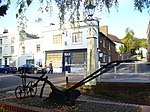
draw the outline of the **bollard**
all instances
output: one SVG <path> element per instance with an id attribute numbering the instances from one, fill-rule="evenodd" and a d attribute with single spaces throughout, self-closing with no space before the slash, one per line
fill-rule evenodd
<path id="1" fill-rule="evenodd" d="M 66 79 L 66 84 L 68 84 L 68 71 L 65 71 Z"/>

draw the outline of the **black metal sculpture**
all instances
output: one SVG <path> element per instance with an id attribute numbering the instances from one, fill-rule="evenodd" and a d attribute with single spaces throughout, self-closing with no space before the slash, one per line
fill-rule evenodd
<path id="1" fill-rule="evenodd" d="M 15 94 L 16 98 L 20 99 L 28 97 L 34 97 L 36 95 L 37 91 L 37 87 L 39 82 L 42 81 L 43 81 L 43 77 L 45 76 L 46 72 L 43 71 L 43 74 L 39 77 L 27 76 L 26 74 L 26 70 L 24 67 L 24 72 L 20 75 L 17 76 L 21 77 L 22 81 L 22 86 L 18 86 L 15 90 Z M 36 82 L 32 81 L 31 81 L 27 83 L 26 78 L 30 78 L 37 79 L 37 81 Z"/>
<path id="2" fill-rule="evenodd" d="M 42 97 L 43 91 L 46 84 L 50 85 L 50 87 L 52 90 L 52 91 L 47 99 L 47 100 L 52 101 L 58 102 L 61 103 L 68 103 L 68 102 L 74 105 L 76 100 L 80 95 L 80 91 L 76 89 L 79 87 L 90 81 L 106 72 L 115 66 L 119 65 L 121 63 L 127 62 L 131 62 L 134 60 L 123 60 L 121 61 L 113 61 L 107 64 L 94 72 L 76 84 L 68 89 L 64 90 L 60 89 L 55 86 L 49 81 L 47 76 L 45 77 L 43 76 L 47 73 L 45 72 L 43 72 L 43 75 L 39 77 L 37 77 L 22 75 L 20 76 L 22 79 L 23 86 L 18 86 L 15 91 L 15 94 L 17 98 L 30 97 L 34 97 L 36 95 L 38 82 L 41 81 L 43 81 L 44 82 L 42 87 L 41 90 L 40 97 Z M 35 82 L 29 82 L 26 86 L 26 78 L 39 79 Z"/>

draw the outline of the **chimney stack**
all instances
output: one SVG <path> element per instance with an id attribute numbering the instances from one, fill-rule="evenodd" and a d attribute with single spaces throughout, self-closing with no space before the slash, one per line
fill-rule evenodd
<path id="1" fill-rule="evenodd" d="M 106 36 L 108 37 L 108 26 L 106 25 L 104 26 L 100 26 L 100 32 L 101 32 Z"/>
<path id="2" fill-rule="evenodd" d="M 4 29 L 3 33 L 8 33 L 8 29 Z"/>

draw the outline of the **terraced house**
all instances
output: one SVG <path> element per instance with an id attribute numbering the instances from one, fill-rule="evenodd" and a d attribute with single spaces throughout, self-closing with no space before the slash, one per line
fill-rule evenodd
<path id="1" fill-rule="evenodd" d="M 66 71 L 71 72 L 85 72 L 86 68 L 87 60 L 87 49 L 88 45 L 87 41 L 88 35 L 89 26 L 87 23 L 81 22 L 78 24 L 77 22 L 72 28 L 69 23 L 65 25 L 65 29 L 64 30 L 60 30 L 60 26 L 58 25 L 50 25 L 46 27 L 42 33 L 44 38 L 45 47 L 46 57 L 46 63 L 44 64 L 48 65 L 50 63 L 52 63 L 54 68 L 54 72 L 62 72 Z M 94 35 L 97 39 L 98 41 L 98 28 L 99 30 L 98 22 L 96 21 L 94 21 L 92 25 L 92 26 L 95 30 L 95 34 Z M 97 44 L 96 48 L 98 48 L 98 42 L 97 40 Z M 96 55 L 98 55 L 97 53 Z"/>
<path id="2" fill-rule="evenodd" d="M 18 67 L 19 66 L 28 63 L 38 65 L 49 66 L 50 62 L 53 66 L 53 72 L 61 73 L 66 71 L 71 73 L 74 72 L 83 73 L 87 72 L 87 63 L 91 61 L 92 63 L 91 57 L 89 61 L 88 56 L 96 58 L 97 61 L 95 62 L 97 67 L 100 67 L 102 63 L 107 63 L 113 60 L 117 60 L 117 55 L 115 46 L 117 45 L 104 34 L 105 33 L 100 32 L 99 22 L 97 20 L 93 20 L 89 25 L 88 21 L 87 23 L 81 21 L 80 23 L 76 23 L 72 26 L 69 24 L 64 24 L 63 28 L 61 30 L 59 24 L 51 24 L 43 28 L 42 28 L 41 32 L 38 33 L 42 34 L 39 36 L 27 33 L 23 40 L 21 38 L 19 34 L 18 33 L 14 35 L 8 32 L 4 33 L 0 35 L 1 43 L 2 43 L 0 47 L 3 47 L 2 50 L 5 46 L 5 44 L 7 44 L 6 49 L 8 46 L 9 50 L 4 50 L 10 52 L 6 55 L 5 55 L 3 50 L 0 51 L 2 51 L 1 56 L 1 64 L 8 64 L 13 65 Z M 4 39 L 5 38 L 6 38 L 9 37 L 9 43 L 8 45 Z M 95 47 L 89 49 L 89 48 L 93 43 L 93 41 L 95 41 L 93 46 Z M 14 39 L 14 43 L 16 44 L 10 43 L 12 39 L 13 43 L 12 36 Z M 92 37 L 90 37 L 90 36 L 90 31 L 92 35 Z M 95 50 L 93 54 L 92 50 L 95 49 Z M 90 65 L 92 67 L 94 63 Z M 92 28 L 92 32 L 91 30 L 90 28 Z M 13 49 L 13 45 L 15 45 L 14 47 Z M 93 38 L 93 40 L 90 39 Z"/>

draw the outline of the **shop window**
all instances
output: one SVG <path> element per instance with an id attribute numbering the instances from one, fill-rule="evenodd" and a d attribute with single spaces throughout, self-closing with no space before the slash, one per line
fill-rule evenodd
<path id="1" fill-rule="evenodd" d="M 27 59 L 26 62 L 26 64 L 34 64 L 34 59 Z"/>
<path id="2" fill-rule="evenodd" d="M 86 52 L 72 52 L 72 64 L 84 64 L 85 61 L 86 63 L 87 56 Z"/>
<path id="3" fill-rule="evenodd" d="M 62 53 L 49 53 L 48 55 L 47 53 L 47 57 L 46 64 L 48 67 L 49 63 L 52 63 L 53 67 L 62 67 Z"/>

